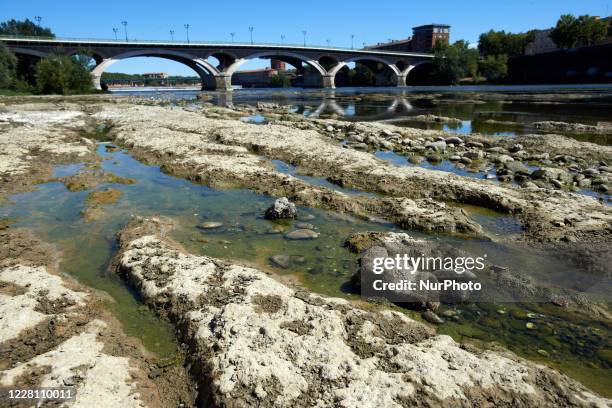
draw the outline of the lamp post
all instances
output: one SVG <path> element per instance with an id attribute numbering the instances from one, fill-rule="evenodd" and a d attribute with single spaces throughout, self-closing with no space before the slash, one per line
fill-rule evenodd
<path id="1" fill-rule="evenodd" d="M 303 44 L 305 48 L 306 45 L 306 36 L 307 32 L 306 30 L 302 30 L 303 38 Z"/>
<path id="2" fill-rule="evenodd" d="M 184 24 L 184 28 L 186 29 L 186 33 L 187 43 L 190 43 L 189 34 L 189 30 L 190 24 Z"/>
<path id="3" fill-rule="evenodd" d="M 280 38 L 281 36 L 281 45 L 284 45 L 285 35 L 281 35 Z"/>
<path id="4" fill-rule="evenodd" d="M 128 42 L 127 26 L 128 22 L 125 20 L 120 23 L 123 25 L 124 29 L 125 37 L 125 41 Z"/>
<path id="5" fill-rule="evenodd" d="M 173 30 L 169 30 L 169 32 L 171 36 L 171 41 L 174 41 L 174 35 L 175 31 Z"/>
<path id="6" fill-rule="evenodd" d="M 40 30 L 41 27 L 42 29 L 41 24 L 41 20 L 42 20 L 41 16 L 35 16 L 34 18 L 37 22 L 37 24 Z"/>
<path id="7" fill-rule="evenodd" d="M 353 34 L 350 35 L 351 41 L 351 49 L 354 49 L 354 39 L 355 35 Z"/>
<path id="8" fill-rule="evenodd" d="M 253 32 L 254 28 L 255 27 L 251 26 L 248 28 L 250 32 L 250 42 L 252 46 L 253 44 Z"/>
<path id="9" fill-rule="evenodd" d="M 115 27 L 112 29 L 114 33 L 115 41 L 119 40 L 118 39 L 117 35 L 118 31 L 118 28 Z"/>
<path id="10" fill-rule="evenodd" d="M 326 39 L 327 47 L 330 48 L 330 39 Z"/>
<path id="11" fill-rule="evenodd" d="M 231 38 L 231 42 L 234 43 L 234 41 L 235 33 L 233 32 L 230 33 Z"/>

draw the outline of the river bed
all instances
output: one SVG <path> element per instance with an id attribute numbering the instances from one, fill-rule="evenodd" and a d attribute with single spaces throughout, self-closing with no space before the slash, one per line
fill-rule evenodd
<path id="1" fill-rule="evenodd" d="M 0 216 L 16 222 L 16 226 L 28 227 L 44 239 L 57 245 L 63 254 L 62 268 L 86 285 L 106 292 L 114 299 L 108 306 L 123 324 L 126 334 L 140 338 L 148 349 L 165 358 L 171 357 L 179 350 L 171 325 L 160 320 L 141 304 L 138 297 L 116 276 L 106 270 L 116 250 L 115 233 L 134 215 L 164 215 L 179 221 L 172 236 L 190 252 L 232 260 L 293 278 L 314 292 L 358 300 L 346 285 L 357 266 L 357 256 L 343 247 L 344 239 L 354 231 L 399 231 L 395 226 L 382 222 L 370 222 L 319 209 L 299 208 L 299 218 L 295 221 L 273 222 L 263 219 L 262 214 L 274 198 L 244 189 L 217 190 L 164 174 L 158 167 L 141 164 L 124 151 L 115 149 L 106 143 L 99 143 L 97 151 L 101 158 L 101 170 L 137 181 L 133 184 L 101 184 L 96 191 L 111 187 L 123 193 L 117 203 L 106 207 L 101 217 L 90 221 L 83 217 L 89 191 L 71 192 L 60 182 L 43 183 L 31 192 L 10 196 L 10 204 L 1 207 Z M 609 376 L 605 376 L 610 363 L 608 352 L 611 334 L 604 324 L 586 319 L 578 320 L 557 310 L 532 304 L 513 304 L 501 305 L 480 304 L 443 307 L 441 313 L 449 319 L 438 331 L 453 335 L 458 341 L 470 340 L 486 346 L 491 342 L 498 343 L 521 355 L 556 367 L 605 395 L 610 389 Z M 570 267 L 554 261 L 554 255 L 480 240 L 463 240 L 408 231 L 413 236 L 429 239 L 444 240 L 477 253 L 487 253 L 489 260 L 511 266 L 515 269 L 535 268 L 548 280 L 551 274 Z M 520 234 L 520 226 L 509 217 L 468 207 L 466 211 L 472 212 L 491 234 Z M 299 227 L 306 223 L 321 235 L 316 240 L 294 241 L 283 238 L 283 232 Z M 87 169 L 83 164 L 56 167 L 54 177 L 68 176 Z M 296 173 L 289 165 L 278 161 L 274 164 L 282 171 Z M 217 222 L 223 225 L 210 229 L 199 228 L 204 222 Z M 310 177 L 308 182 L 330 186 L 328 181 Z M 285 256 L 283 263 L 275 262 L 273 256 Z M 534 323 L 538 329 L 527 328 L 526 322 Z M 418 314 L 404 311 L 418 319 Z"/>

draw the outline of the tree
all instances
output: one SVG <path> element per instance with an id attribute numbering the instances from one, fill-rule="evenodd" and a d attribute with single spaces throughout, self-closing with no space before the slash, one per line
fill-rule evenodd
<path id="1" fill-rule="evenodd" d="M 570 14 L 565 14 L 560 17 L 555 27 L 551 32 L 550 37 L 556 45 L 562 48 L 572 48 L 578 46 L 587 46 L 595 44 L 605 39 L 608 34 L 608 24 L 604 21 L 588 15 L 584 15 L 577 18 Z"/>
<path id="2" fill-rule="evenodd" d="M 503 31 L 497 31 L 491 30 L 488 32 L 480 35 L 478 48 L 481 54 L 485 57 L 491 55 L 495 56 L 504 54 L 510 56 L 515 56 L 523 54 L 526 46 L 535 39 L 535 31 L 530 31 L 526 33 L 516 33 L 516 34 Z"/>
<path id="3" fill-rule="evenodd" d="M 15 56 L 4 44 L 5 43 L 0 42 L 0 89 L 7 89 L 11 88 L 15 85 L 16 77 L 17 58 Z"/>
<path id="4" fill-rule="evenodd" d="M 607 37 L 608 26 L 606 22 L 587 15 L 579 16 L 577 20 L 578 30 L 578 35 L 577 40 L 578 44 L 586 46 L 593 45 L 603 40 Z"/>
<path id="5" fill-rule="evenodd" d="M 291 87 L 291 82 L 289 78 L 284 73 L 280 72 L 270 77 L 270 81 L 269 83 L 270 87 L 277 88 L 284 88 Z"/>
<path id="6" fill-rule="evenodd" d="M 488 81 L 495 82 L 500 80 L 506 77 L 508 70 L 507 66 L 508 60 L 508 56 L 504 54 L 499 55 L 490 55 L 484 58 L 480 63 L 480 70 L 482 74 L 486 77 Z"/>
<path id="7" fill-rule="evenodd" d="M 94 92 L 90 71 L 79 60 L 60 53 L 55 53 L 46 58 L 41 60 L 36 67 L 36 82 L 38 91 L 44 94 L 73 94 Z"/>
<path id="8" fill-rule="evenodd" d="M 434 50 L 434 66 L 433 77 L 436 82 L 446 84 L 457 84 L 460 80 L 468 75 L 472 75 L 473 79 L 477 76 L 478 58 L 479 58 L 478 51 L 470 48 L 468 42 L 461 40 L 451 45 L 447 45 L 440 42 L 436 43 Z"/>
<path id="9" fill-rule="evenodd" d="M 23 36 L 55 38 L 54 33 L 48 28 L 44 28 L 27 19 L 23 21 L 12 19 L 0 24 L 0 35 L 6 35 Z"/>

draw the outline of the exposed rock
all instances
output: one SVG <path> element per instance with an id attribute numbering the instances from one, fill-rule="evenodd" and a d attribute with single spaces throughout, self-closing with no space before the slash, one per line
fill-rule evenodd
<path id="1" fill-rule="evenodd" d="M 539 130 L 550 131 L 573 132 L 580 133 L 601 133 L 603 134 L 608 133 L 612 134 L 612 128 L 605 126 L 600 126 L 588 125 L 577 123 L 573 123 L 549 121 L 533 122 L 532 125 L 533 127 Z"/>
<path id="2" fill-rule="evenodd" d="M 504 163 L 504 167 L 510 171 L 516 174 L 520 174 L 529 175 L 531 172 L 527 166 L 522 163 L 518 161 L 508 161 Z"/>
<path id="3" fill-rule="evenodd" d="M 273 220 L 276 219 L 292 219 L 297 217 L 297 211 L 296 206 L 285 197 L 280 198 L 275 200 L 272 206 L 267 209 L 265 213 L 265 218 Z"/>

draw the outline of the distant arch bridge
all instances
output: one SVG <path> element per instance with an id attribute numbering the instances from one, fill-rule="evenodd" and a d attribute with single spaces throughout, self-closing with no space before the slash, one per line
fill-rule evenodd
<path id="1" fill-rule="evenodd" d="M 391 84 L 405 87 L 408 75 L 416 66 L 432 62 L 433 54 L 364 49 L 351 49 L 331 47 L 275 44 L 217 43 L 205 42 L 124 41 L 120 40 L 55 39 L 13 37 L 0 37 L 0 41 L 4 42 L 13 53 L 44 57 L 56 50 L 69 54 L 87 53 L 95 60 L 96 65 L 92 71 L 93 82 L 97 89 L 102 89 L 101 74 L 113 64 L 121 60 L 134 57 L 159 57 L 179 62 L 193 69 L 201 77 L 203 89 L 231 90 L 231 76 L 246 61 L 257 58 L 278 59 L 294 66 L 302 74 L 309 78 L 308 85 L 326 88 L 335 88 L 335 76 L 343 67 L 352 62 L 363 64 L 375 73 L 377 82 L 391 80 Z M 210 57 L 214 57 L 215 62 L 211 62 Z"/>

